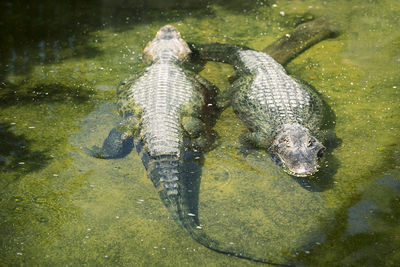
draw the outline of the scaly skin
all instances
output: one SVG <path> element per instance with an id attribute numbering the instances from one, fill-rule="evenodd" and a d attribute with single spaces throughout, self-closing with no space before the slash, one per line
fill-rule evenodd
<path id="1" fill-rule="evenodd" d="M 184 177 L 189 175 L 185 170 L 186 159 L 192 154 L 197 155 L 208 146 L 211 134 L 209 129 L 214 120 L 211 112 L 215 105 L 215 96 L 218 90 L 207 81 L 182 67 L 181 64 L 191 52 L 188 46 L 182 39 L 178 31 L 172 26 L 167 25 L 161 28 L 153 41 L 149 42 L 144 51 L 144 57 L 151 65 L 143 72 L 135 75 L 121 85 L 118 90 L 120 111 L 123 119 L 119 126 L 112 130 L 101 148 L 94 147 L 92 153 L 96 156 L 102 158 L 114 158 L 121 157 L 129 153 L 129 149 L 124 148 L 125 144 L 130 146 L 132 138 L 146 168 L 148 175 L 157 189 L 161 199 L 178 225 L 184 229 L 197 241 L 203 245 L 215 251 L 259 262 L 270 263 L 264 260 L 246 254 L 228 244 L 224 245 L 210 238 L 199 226 L 197 216 L 189 207 L 188 190 Z"/>
<path id="2" fill-rule="evenodd" d="M 317 160 L 325 149 L 321 142 L 323 138 L 321 128 L 323 121 L 324 107 L 320 98 L 312 89 L 289 76 L 281 65 L 266 53 L 260 52 L 243 47 L 219 44 L 208 44 L 195 46 L 202 59 L 223 62 L 231 64 L 236 68 L 238 78 L 231 86 L 225 94 L 219 97 L 219 106 L 224 107 L 231 103 L 235 112 L 251 132 L 241 136 L 240 140 L 245 143 L 267 149 L 275 161 L 289 174 L 300 177 L 310 176 L 318 170 Z"/>

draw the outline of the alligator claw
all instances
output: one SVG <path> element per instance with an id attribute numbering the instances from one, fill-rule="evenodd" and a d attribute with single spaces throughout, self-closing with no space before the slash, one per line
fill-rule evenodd
<path id="1" fill-rule="evenodd" d="M 96 146 L 92 146 L 92 148 L 90 149 L 86 147 L 83 148 L 84 151 L 89 155 L 96 158 L 100 158 L 102 159 L 106 158 L 101 152 L 102 149 L 100 147 Z"/>

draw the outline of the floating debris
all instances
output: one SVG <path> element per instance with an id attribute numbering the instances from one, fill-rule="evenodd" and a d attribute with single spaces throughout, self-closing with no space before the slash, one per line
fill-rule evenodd
<path id="1" fill-rule="evenodd" d="M 14 198 L 15 202 L 19 202 L 23 201 L 23 198 L 20 196 L 15 196 Z"/>
<path id="2" fill-rule="evenodd" d="M 37 220 L 40 221 L 38 222 L 45 223 L 49 221 L 47 217 L 41 217 Z"/>

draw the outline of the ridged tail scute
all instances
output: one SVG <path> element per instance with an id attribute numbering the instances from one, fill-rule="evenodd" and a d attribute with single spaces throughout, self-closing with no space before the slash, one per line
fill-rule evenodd
<path id="1" fill-rule="evenodd" d="M 185 218 L 184 214 L 191 214 L 186 204 L 185 206 L 187 196 L 182 178 L 183 168 L 182 163 L 178 156 L 172 155 L 162 155 L 164 156 L 151 157 L 148 163 L 148 174 L 159 194 L 162 201 L 169 211 L 174 220 L 182 227 L 186 230 L 185 221 L 194 219 L 192 218 Z M 198 226 L 195 221 L 195 223 L 194 227 Z"/>
<path id="2" fill-rule="evenodd" d="M 148 170 L 150 177 L 154 184 L 160 191 L 160 192 L 165 190 L 165 195 L 174 195 L 178 194 L 178 185 L 180 169 L 180 163 L 178 159 L 174 156 L 165 155 L 165 156 L 152 157 L 150 161 L 149 160 Z"/>
<path id="3" fill-rule="evenodd" d="M 179 157 L 174 155 L 162 155 L 164 156 L 150 157 L 147 170 L 150 177 L 159 194 L 162 201 L 170 213 L 176 223 L 182 228 L 189 233 L 191 237 L 199 243 L 208 248 L 217 252 L 234 256 L 253 261 L 275 265 L 286 266 L 280 264 L 272 263 L 258 257 L 241 252 L 240 250 L 229 245 L 224 245 L 208 236 L 199 224 L 197 214 L 192 213 L 187 203 L 189 203 L 187 194 L 183 179 L 183 164 Z"/>

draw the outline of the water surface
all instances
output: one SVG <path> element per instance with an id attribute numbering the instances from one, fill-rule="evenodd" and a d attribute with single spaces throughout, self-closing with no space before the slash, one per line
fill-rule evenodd
<path id="1" fill-rule="evenodd" d="M 32 1 L 3 1 L 0 5 L 0 109 L 0 237 L 0 265 L 55 266 L 77 265 L 106 266 L 160 265 L 251 266 L 257 263 L 216 253 L 195 242 L 172 221 L 160 200 L 137 154 L 133 152 L 125 158 L 114 160 L 99 160 L 86 155 L 83 148 L 101 144 L 118 119 L 114 104 L 116 85 L 131 74 L 144 68 L 140 55 L 143 48 L 161 26 L 171 24 L 177 27 L 187 42 L 219 42 L 244 45 L 259 50 L 293 29 L 297 24 L 322 15 L 330 15 L 340 35 L 317 44 L 286 65 L 287 71 L 313 85 L 335 113 L 335 131 L 341 143 L 323 159 L 321 171 L 312 179 L 296 179 L 283 173 L 262 150 L 244 151 L 237 138 L 246 129 L 230 108 L 223 112 L 215 127 L 219 137 L 216 148 L 206 154 L 201 176 L 198 205 L 200 222 L 207 233 L 214 238 L 275 262 L 314 266 L 339 265 L 395 266 L 400 259 L 399 247 L 400 195 L 399 93 L 400 83 L 400 3 L 394 0 L 372 1 L 221 1 L 204 2 L 200 1 L 72 1 L 68 2 Z M 226 64 L 208 63 L 200 73 L 223 89 L 228 86 L 232 68 Z"/>

